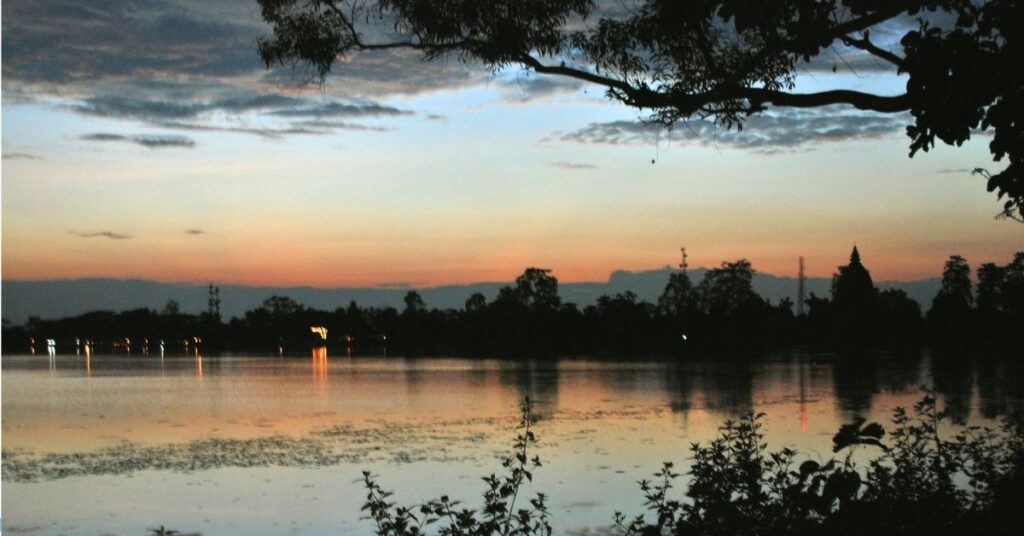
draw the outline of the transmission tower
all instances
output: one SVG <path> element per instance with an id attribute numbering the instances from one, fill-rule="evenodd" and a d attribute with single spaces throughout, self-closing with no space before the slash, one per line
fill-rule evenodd
<path id="1" fill-rule="evenodd" d="M 686 272 L 688 265 L 687 259 L 688 257 L 685 247 L 681 247 L 681 261 L 678 267 L 684 272 Z"/>
<path id="2" fill-rule="evenodd" d="M 796 312 L 797 316 L 803 316 L 805 313 L 805 272 L 804 257 L 800 255 L 799 260 L 798 293 L 797 297 Z"/>

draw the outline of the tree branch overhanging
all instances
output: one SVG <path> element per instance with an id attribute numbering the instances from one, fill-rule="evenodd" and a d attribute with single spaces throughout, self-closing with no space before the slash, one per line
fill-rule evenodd
<path id="1" fill-rule="evenodd" d="M 274 26 L 274 38 L 259 40 L 260 53 L 267 65 L 304 60 L 325 77 L 336 60 L 351 51 L 408 49 L 419 51 L 427 61 L 453 52 L 495 68 L 519 64 L 540 74 L 567 77 L 606 88 L 609 97 L 633 108 L 653 111 L 656 119 L 667 124 L 689 117 L 712 117 L 729 126 L 740 126 L 746 118 L 771 106 L 805 108 L 839 105 L 880 113 L 911 112 L 907 130 L 912 155 L 938 141 L 960 146 L 980 127 L 995 132 L 989 147 L 994 160 L 1009 164 L 989 177 L 987 187 L 1005 201 L 1006 215 L 1024 215 L 1024 145 L 1020 144 L 1020 126 L 1024 121 L 1024 81 L 1019 74 L 1019 20 L 1024 20 L 1024 3 L 1017 0 L 937 0 L 742 2 L 731 0 L 641 0 L 641 6 L 617 18 L 606 16 L 582 29 L 572 23 L 595 9 L 595 0 L 492 0 L 484 5 L 473 0 L 379 0 L 260 0 L 264 19 Z M 892 73 L 908 77 L 906 94 L 882 95 L 846 88 L 810 93 L 792 93 L 798 64 L 830 50 L 836 40 L 892 65 Z M 909 28 L 899 41 L 900 53 L 879 46 L 870 39 L 871 28 L 903 16 L 919 17 L 917 28 Z M 395 41 L 367 42 L 359 30 L 364 17 L 370 23 L 392 24 L 400 35 Z M 949 28 L 938 28 L 925 13 L 947 14 Z M 571 57 L 592 68 L 555 63 L 559 57 Z"/>
<path id="2" fill-rule="evenodd" d="M 887 50 L 878 47 L 870 41 L 868 32 L 866 30 L 863 37 L 858 39 L 847 35 L 842 36 L 841 40 L 847 45 L 867 52 L 890 63 L 899 68 L 904 67 L 904 58 L 901 57 Z"/>

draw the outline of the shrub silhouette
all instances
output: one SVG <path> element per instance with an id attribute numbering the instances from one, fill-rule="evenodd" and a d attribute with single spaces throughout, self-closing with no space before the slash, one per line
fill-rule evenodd
<path id="1" fill-rule="evenodd" d="M 638 482 L 649 513 L 628 517 L 620 512 L 614 514 L 612 527 L 627 536 L 675 535 L 742 536 L 809 535 L 904 535 L 1019 534 L 1019 508 L 1024 502 L 1024 433 L 1019 420 L 1007 420 L 999 430 L 971 426 L 945 430 L 946 413 L 938 409 L 934 395 L 929 393 L 909 411 L 897 407 L 889 435 L 881 424 L 860 419 L 842 426 L 832 439 L 835 457 L 822 463 L 787 448 L 770 452 L 762 430 L 764 414 L 749 413 L 735 421 L 726 421 L 715 440 L 689 447 L 693 456 L 685 495 L 674 499 L 671 493 L 680 474 L 669 461 L 651 479 Z M 438 522 L 441 528 L 429 532 L 448 536 L 551 535 L 546 496 L 538 493 L 527 508 L 514 509 L 521 487 L 541 461 L 527 456 L 538 440 L 532 430 L 531 403 L 526 399 L 513 452 L 504 462 L 505 475 L 484 477 L 483 508 L 472 510 L 446 496 L 413 507 L 397 506 L 368 471 L 361 480 L 368 493 L 364 508 L 380 536 L 412 536 L 425 534 L 428 526 Z M 865 466 L 855 463 L 858 453 L 872 457 Z"/>
<path id="2" fill-rule="evenodd" d="M 530 450 L 538 441 L 531 427 L 536 420 L 532 413 L 532 402 L 526 397 L 521 406 L 520 432 L 516 437 L 511 455 L 503 460 L 504 475 L 500 477 L 494 474 L 482 478 L 487 487 L 483 495 L 484 504 L 481 510 L 470 509 L 445 495 L 414 507 L 400 506 L 389 500 L 393 493 L 383 489 L 370 472 L 364 471 L 361 481 L 367 490 L 367 499 L 362 509 L 375 524 L 375 534 L 382 536 L 418 536 L 424 534 L 427 526 L 436 523 L 442 525 L 437 533 L 443 536 L 467 535 L 482 536 L 549 536 L 552 531 L 548 520 L 547 497 L 540 492 L 529 502 L 530 508 L 514 509 L 524 480 L 532 481 L 532 471 L 542 466 L 538 457 L 529 457 Z"/>

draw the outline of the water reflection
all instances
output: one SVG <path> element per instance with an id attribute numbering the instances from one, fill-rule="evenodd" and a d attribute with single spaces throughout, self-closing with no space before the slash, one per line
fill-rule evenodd
<path id="1" fill-rule="evenodd" d="M 328 379 L 328 358 L 326 345 L 312 348 L 311 353 L 311 366 L 313 382 L 322 393 L 326 388 Z"/>
<path id="2" fill-rule="evenodd" d="M 831 435 L 855 413 L 887 425 L 894 405 L 908 406 L 922 398 L 917 386 L 936 387 L 942 404 L 973 424 L 992 425 L 991 419 L 1024 407 L 1024 364 L 1010 359 L 988 358 L 933 359 L 930 355 L 893 356 L 853 359 L 804 352 L 769 355 L 756 360 L 725 359 L 637 362 L 578 359 L 539 361 L 358 357 L 329 359 L 325 346 L 296 357 L 202 355 L 193 349 L 166 358 L 96 354 L 86 345 L 82 356 L 56 355 L 54 371 L 47 355 L 4 356 L 2 380 L 5 474 L 15 461 L 53 453 L 65 466 L 43 463 L 59 481 L 15 482 L 21 498 L 3 503 L 10 516 L 35 517 L 97 534 L 106 529 L 79 498 L 100 486 L 136 528 L 142 505 L 166 519 L 195 496 L 203 502 L 187 511 L 192 519 L 211 509 L 241 527 L 254 509 L 240 510 L 233 500 L 246 488 L 272 514 L 321 505 L 314 498 L 336 497 L 340 519 L 357 520 L 362 498 L 350 478 L 363 469 L 382 473 L 393 486 L 415 482 L 427 497 L 443 491 L 463 498 L 479 492 L 475 475 L 494 471 L 494 454 L 507 450 L 521 397 L 535 400 L 542 458 L 552 463 L 538 474 L 545 492 L 596 505 L 556 517 L 592 527 L 607 523 L 607 512 L 619 506 L 622 497 L 636 497 L 635 480 L 645 477 L 663 461 L 687 462 L 687 445 L 714 438 L 722 422 L 750 409 L 766 412 L 766 438 L 773 449 L 783 446 L 824 458 L 831 452 Z M 198 481 L 210 483 L 196 494 Z M 235 527 L 217 533 L 244 532 Z"/>
<path id="3" fill-rule="evenodd" d="M 800 430 L 802 433 L 807 431 L 808 416 L 807 413 L 807 371 L 808 367 L 807 360 L 804 356 L 800 356 L 798 360 L 799 370 L 799 390 Z"/>
<path id="4" fill-rule="evenodd" d="M 681 413 L 685 416 L 693 407 L 692 397 L 696 382 L 695 377 L 692 371 L 680 366 L 668 368 L 665 375 L 666 380 L 665 386 L 669 399 L 669 405 L 672 411 Z"/>
<path id="5" fill-rule="evenodd" d="M 937 354 L 932 365 L 932 374 L 934 389 L 943 396 L 946 403 L 946 411 L 953 420 L 960 423 L 966 422 L 971 410 L 971 399 L 974 382 L 974 368 L 973 363 L 947 355 Z"/>
<path id="6" fill-rule="evenodd" d="M 466 404 L 465 414 L 473 416 L 481 406 L 512 411 L 524 395 L 535 401 L 537 415 L 547 419 L 561 412 L 609 408 L 665 408 L 683 424 L 696 416 L 700 422 L 722 422 L 752 409 L 785 419 L 790 432 L 821 433 L 855 417 L 881 413 L 884 420 L 894 404 L 908 405 L 920 396 L 920 387 L 936 389 L 951 416 L 963 422 L 975 418 L 993 419 L 1024 408 L 1024 364 L 1010 359 L 956 355 L 887 355 L 859 358 L 793 352 L 755 360 L 715 359 L 668 362 L 618 362 L 582 359 L 554 361 L 350 357 L 336 360 L 328 371 L 327 347 L 311 348 L 309 365 L 302 359 L 204 356 L 193 345 L 187 354 L 160 358 L 154 350 L 149 356 L 97 355 L 89 344 L 83 344 L 81 355 L 48 355 L 4 357 L 3 367 L 6 372 L 48 371 L 48 377 L 61 378 L 68 376 L 118 378 L 118 382 L 139 382 L 138 392 L 147 393 L 156 377 L 172 382 L 176 376 L 213 377 L 218 380 L 195 388 L 204 392 L 172 397 L 176 402 L 187 396 L 198 400 L 222 395 L 225 380 L 240 379 L 240 387 L 231 394 L 243 410 L 253 396 L 287 405 L 309 394 L 343 414 L 347 404 L 373 405 L 382 392 L 398 407 L 412 415 L 427 408 L 443 414 L 451 404 Z M 249 377 L 273 378 L 272 389 L 245 391 Z M 75 383 L 53 383 L 45 388 L 58 402 Z M 24 380 L 3 378 L 5 391 Z M 334 397 L 325 403 L 322 395 L 333 386 Z M 131 401 L 131 405 L 147 404 L 148 400 Z M 28 401 L 36 395 L 27 391 Z"/>
<path id="7" fill-rule="evenodd" d="M 872 356 L 868 356 L 861 358 L 842 356 L 835 359 L 832 367 L 835 396 L 846 420 L 866 413 L 871 407 L 874 395 L 878 392 L 878 381 L 879 369 L 877 360 Z"/>
<path id="8" fill-rule="evenodd" d="M 499 362 L 498 379 L 502 386 L 518 392 L 518 399 L 529 397 L 533 403 L 533 414 L 541 419 L 549 417 L 558 409 L 560 368 L 557 363 L 529 360 L 527 361 L 517 361 Z"/>

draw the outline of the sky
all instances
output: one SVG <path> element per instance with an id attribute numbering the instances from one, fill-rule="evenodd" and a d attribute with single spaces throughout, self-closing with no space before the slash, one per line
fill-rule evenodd
<path id="1" fill-rule="evenodd" d="M 948 255 L 962 254 L 973 264 L 1008 261 L 1024 244 L 1024 225 L 993 219 L 1001 204 L 969 170 L 992 165 L 984 134 L 955 149 L 943 146 L 908 159 L 907 116 L 871 114 L 840 107 L 797 111 L 778 109 L 749 121 L 741 133 L 693 120 L 666 133 L 643 124 L 644 115 L 606 99 L 601 88 L 511 68 L 497 73 L 452 59 L 427 63 L 408 53 L 394 51 L 352 56 L 336 67 L 322 88 L 299 69 L 263 67 L 254 40 L 269 33 L 255 2 L 170 0 L 72 2 L 45 0 L 2 3 L 2 274 L 4 281 L 94 277 L 287 286 L 417 286 L 511 280 L 529 265 L 550 268 L 561 281 L 602 281 L 615 269 L 641 270 L 678 263 L 679 248 L 686 245 L 691 266 L 713 266 L 745 257 L 760 271 L 792 276 L 802 254 L 810 276 L 829 276 L 856 245 L 876 279 L 905 280 L 938 276 Z M 900 93 L 906 81 L 853 51 L 837 49 L 799 71 L 797 92 L 845 87 L 888 94 Z M 897 29 L 872 35 L 881 42 L 898 40 Z"/>

